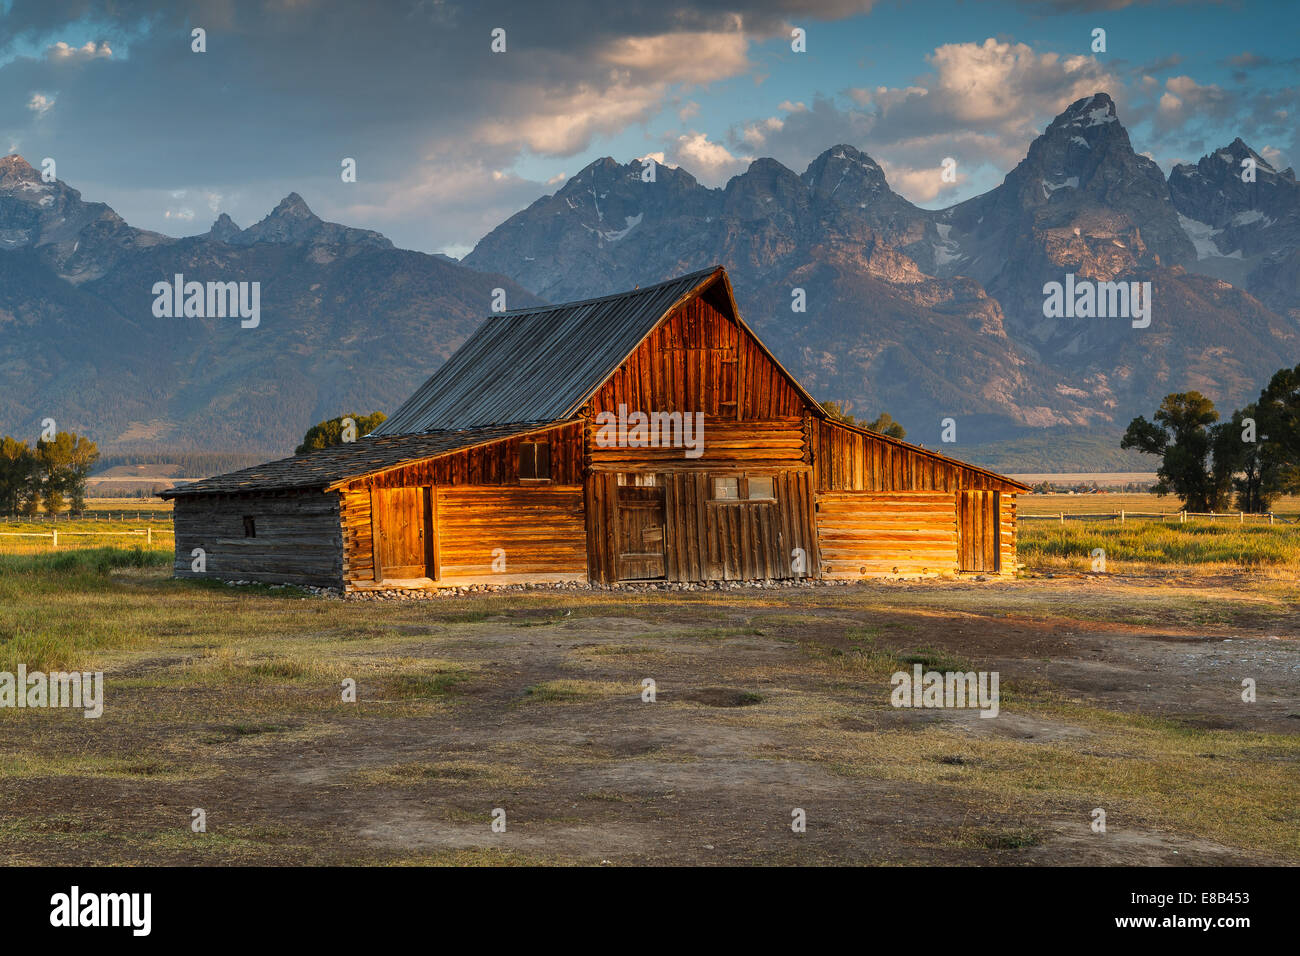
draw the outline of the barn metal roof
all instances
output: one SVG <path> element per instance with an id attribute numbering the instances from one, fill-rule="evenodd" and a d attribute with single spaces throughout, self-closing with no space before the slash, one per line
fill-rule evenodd
<path id="1" fill-rule="evenodd" d="M 498 425 L 475 429 L 451 430 L 415 435 L 376 437 L 373 433 L 356 441 L 176 486 L 160 493 L 162 498 L 177 498 L 195 495 L 220 494 L 296 489 L 323 489 L 339 482 L 390 469 L 410 462 L 433 458 L 507 438 L 542 430 L 562 422 L 519 425 Z"/>
<path id="2" fill-rule="evenodd" d="M 469 340 L 372 434 L 393 435 L 506 423 L 553 421 L 572 416 L 670 311 L 724 273 L 719 265 L 634 291 L 569 303 L 510 311 L 487 318 Z"/>

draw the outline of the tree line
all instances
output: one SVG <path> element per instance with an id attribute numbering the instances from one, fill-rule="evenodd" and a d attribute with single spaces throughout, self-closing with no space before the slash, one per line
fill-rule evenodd
<path id="1" fill-rule="evenodd" d="M 1160 457 L 1155 490 L 1158 495 L 1175 494 L 1191 512 L 1216 512 L 1231 507 L 1249 513 L 1265 512 L 1280 495 L 1300 493 L 1300 364 L 1293 369 L 1279 369 L 1260 393 L 1259 398 L 1222 421 L 1212 401 L 1196 391 L 1168 394 L 1150 421 L 1140 416 L 1130 423 L 1121 442 L 1121 449 L 1133 449 Z"/>
<path id="2" fill-rule="evenodd" d="M 95 443 L 74 433 L 60 431 L 50 440 L 38 440 L 34 446 L 7 435 L 0 439 L 0 513 L 35 516 L 43 505 L 47 513 L 53 514 L 68 508 L 72 513 L 79 514 L 85 510 L 86 480 L 100 453 Z"/>

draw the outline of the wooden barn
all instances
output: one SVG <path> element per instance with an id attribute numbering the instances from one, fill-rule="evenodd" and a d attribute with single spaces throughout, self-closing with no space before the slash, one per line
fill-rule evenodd
<path id="1" fill-rule="evenodd" d="M 714 581 L 1013 572 L 1016 566 L 1015 497 L 1026 485 L 926 449 L 833 421 L 743 322 L 723 268 L 717 267 L 618 295 L 494 315 L 372 435 L 339 446 L 180 486 L 163 493 L 175 501 L 176 575 L 327 586 L 350 591 L 532 582 Z"/>

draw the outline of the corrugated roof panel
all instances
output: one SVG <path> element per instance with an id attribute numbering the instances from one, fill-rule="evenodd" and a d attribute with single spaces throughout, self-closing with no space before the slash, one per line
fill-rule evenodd
<path id="1" fill-rule="evenodd" d="M 372 434 L 379 436 L 422 433 L 433 430 L 472 428 L 506 423 L 555 421 L 572 415 L 675 305 L 721 272 L 718 266 L 633 291 L 584 301 L 504 313 L 485 320 L 468 341 Z"/>

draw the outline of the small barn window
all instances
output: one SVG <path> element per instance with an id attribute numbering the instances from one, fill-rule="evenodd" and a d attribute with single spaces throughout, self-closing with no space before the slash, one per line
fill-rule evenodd
<path id="1" fill-rule="evenodd" d="M 617 486 L 644 487 L 654 487 L 658 484 L 656 474 L 619 473 L 617 477 Z"/>
<path id="2" fill-rule="evenodd" d="M 748 478 L 748 500 L 775 500 L 773 478 L 769 476 Z"/>
<path id="3" fill-rule="evenodd" d="M 519 476 L 521 480 L 550 480 L 549 444 L 545 442 L 520 442 Z"/>
<path id="4" fill-rule="evenodd" d="M 737 503 L 749 501 L 760 502 L 775 502 L 774 479 L 769 476 L 737 476 L 735 477 L 714 477 L 712 501 L 723 503 Z"/>
<path id="5" fill-rule="evenodd" d="M 243 516 L 242 520 L 245 537 L 255 537 L 256 535 L 255 519 L 251 516 Z"/>

